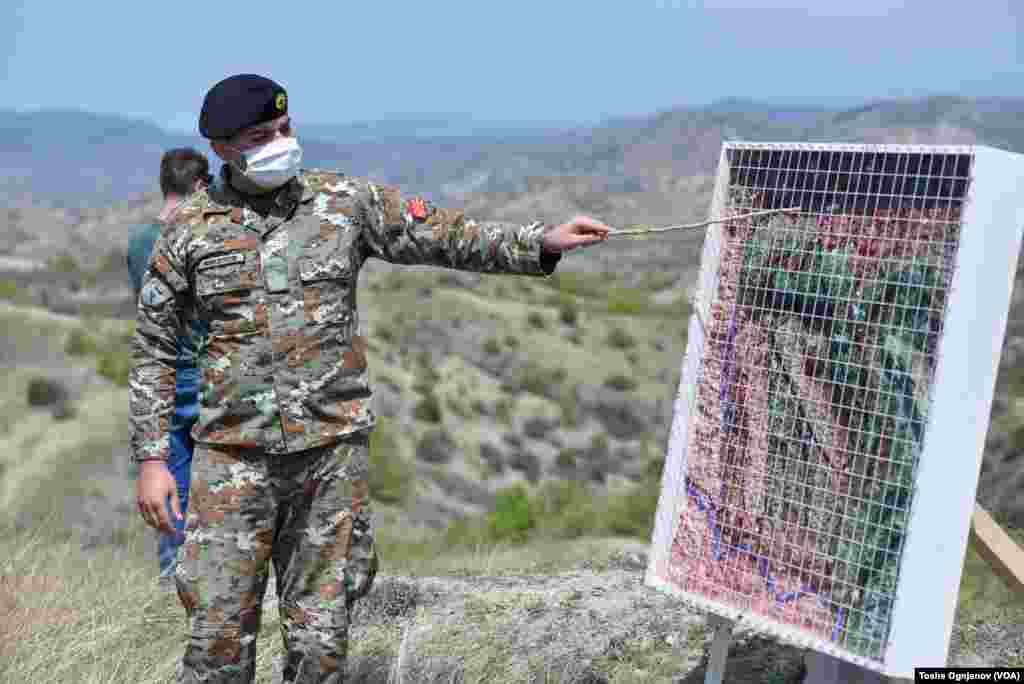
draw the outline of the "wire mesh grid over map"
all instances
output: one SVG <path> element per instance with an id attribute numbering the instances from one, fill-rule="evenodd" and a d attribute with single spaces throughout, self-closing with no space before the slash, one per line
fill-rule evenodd
<path id="1" fill-rule="evenodd" d="M 924 442 L 949 289 L 956 264 L 963 206 L 971 179 L 971 155 L 816 146 L 761 146 L 727 145 L 728 178 L 720 178 L 716 202 L 727 216 L 765 209 L 800 207 L 798 212 L 725 222 L 703 255 L 719 266 L 703 280 L 703 301 L 697 305 L 702 341 L 696 360 L 686 447 L 685 503 L 672 519 L 667 571 L 683 592 L 769 618 L 864 659 L 881 660 L 886 649 L 919 458 Z"/>

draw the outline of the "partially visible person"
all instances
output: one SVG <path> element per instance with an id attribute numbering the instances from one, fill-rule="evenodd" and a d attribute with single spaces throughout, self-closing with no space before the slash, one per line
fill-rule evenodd
<path id="1" fill-rule="evenodd" d="M 177 341 L 175 408 L 170 428 L 171 457 L 167 465 L 176 480 L 178 502 L 168 499 L 169 511 L 181 513 L 180 517 L 170 516 L 176 527 L 175 535 L 158 532 L 159 587 L 170 592 L 175 590 L 175 575 L 177 551 L 184 541 L 185 512 L 187 508 L 194 444 L 190 432 L 198 417 L 198 395 L 199 373 L 197 365 L 197 353 L 203 330 L 194 326 L 191 330 L 183 331 Z M 135 300 L 139 299 L 144 276 L 148 268 L 153 247 L 164 228 L 172 223 L 177 209 L 195 193 L 204 191 L 212 181 L 207 157 L 190 147 L 168 150 L 162 157 L 160 168 L 160 185 L 164 200 L 164 206 L 155 221 L 132 227 L 127 254 L 128 267 Z"/>

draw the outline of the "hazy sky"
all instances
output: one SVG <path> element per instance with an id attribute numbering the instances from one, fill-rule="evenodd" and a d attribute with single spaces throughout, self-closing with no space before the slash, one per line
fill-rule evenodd
<path id="1" fill-rule="evenodd" d="M 612 116 L 649 113 L 679 105 L 700 105 L 725 96 L 803 100 L 858 99 L 938 93 L 1024 96 L 1023 0 L 805 0 L 606 0 L 556 0 L 393 2 L 229 2 L 219 1 L 141 2 L 124 0 L 84 3 L 49 0 L 0 0 L 1 109 L 74 108 L 144 117 L 167 126 L 193 131 L 204 94 L 216 81 L 238 72 L 266 74 L 286 86 L 293 115 L 301 121 L 340 122 L 412 113 L 465 113 L 482 120 L 595 121 Z"/>

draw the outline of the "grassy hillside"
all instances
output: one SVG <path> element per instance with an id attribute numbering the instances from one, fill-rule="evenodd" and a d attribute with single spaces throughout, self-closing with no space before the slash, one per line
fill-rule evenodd
<path id="1" fill-rule="evenodd" d="M 569 272 L 549 281 L 411 269 L 373 269 L 364 276 L 363 326 L 369 337 L 371 371 L 383 420 L 371 443 L 384 573 L 406 579 L 385 582 L 363 613 L 352 653 L 357 682 L 385 682 L 396 669 L 450 676 L 452 662 L 436 660 L 437 646 L 459 654 L 466 681 L 482 681 L 517 658 L 498 639 L 468 642 L 472 634 L 519 630 L 553 609 L 562 634 L 606 629 L 590 623 L 592 610 L 606 610 L 608 625 L 623 622 L 626 609 L 573 598 L 580 571 L 612 572 L 628 550 L 642 550 L 649 540 L 670 416 L 653 411 L 674 397 L 686 315 L 685 290 L 671 288 L 677 277 L 646 275 L 630 287 L 623 279 Z M 82 320 L 6 304 L 0 310 L 6 331 L 3 384 L 10 389 L 0 407 L 0 546 L 8 550 L 0 564 L 0 612 L 6 611 L 5 681 L 52 681 L 55 661 L 82 682 L 159 681 L 173 670 L 183 644 L 174 601 L 160 603 L 152 589 L 153 541 L 131 508 L 133 470 L 127 465 L 127 342 L 132 322 L 103 319 Z M 544 650 L 528 667 L 554 681 L 656 682 L 686 672 L 697 681 L 708 636 L 701 617 L 671 603 L 656 611 L 635 574 L 627 591 L 645 621 L 669 613 L 682 622 L 671 625 L 643 622 L 644 636 L 606 643 L 585 661 L 591 675 L 569 673 L 556 651 Z M 1024 601 L 1008 592 L 972 550 L 967 553 L 954 646 L 957 657 L 1020 665 L 1022 641 L 1012 625 L 1024 624 Z M 744 681 L 797 681 L 798 651 L 755 641 L 740 649 Z M 30 388 L 42 378 L 61 380 L 68 388 L 67 412 L 29 406 Z M 441 594 L 397 618 L 389 607 L 430 576 L 445 587 Z M 261 633 L 260 682 L 269 682 L 279 646 L 272 610 Z M 478 603 L 467 602 L 451 582 L 480 575 Z M 520 593 L 507 597 L 500 576 L 529 574 Z M 557 580 L 564 593 L 545 599 L 546 576 L 571 571 Z M 653 412 L 628 415 L 629 407 L 646 406 Z M 445 630 L 442 615 L 456 616 Z M 613 583 L 613 574 L 592 581 Z"/>

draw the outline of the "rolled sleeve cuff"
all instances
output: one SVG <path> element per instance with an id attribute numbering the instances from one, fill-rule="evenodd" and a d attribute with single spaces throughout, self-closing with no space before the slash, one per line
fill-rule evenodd
<path id="1" fill-rule="evenodd" d="M 146 461 L 168 461 L 170 453 L 170 442 L 168 434 L 155 439 L 147 439 L 136 444 L 133 449 L 133 462 L 137 464 Z"/>
<path id="2" fill-rule="evenodd" d="M 543 277 L 550 276 L 555 270 L 561 258 L 561 253 L 545 251 L 543 247 L 543 236 L 555 226 L 545 224 L 538 224 L 532 232 L 530 239 L 526 244 L 525 252 L 518 261 L 520 268 L 516 269 L 522 274 Z"/>

